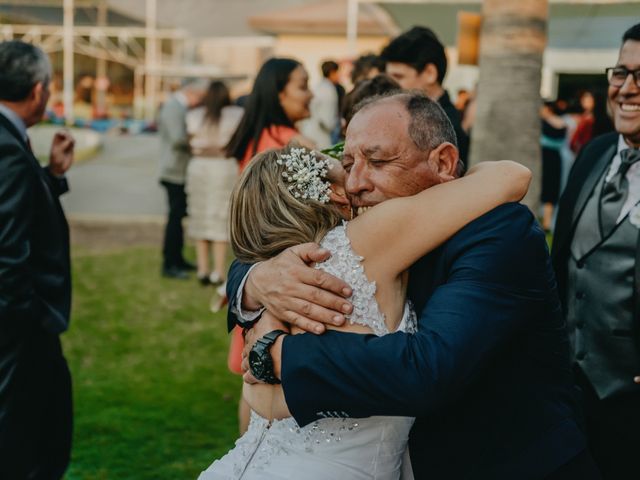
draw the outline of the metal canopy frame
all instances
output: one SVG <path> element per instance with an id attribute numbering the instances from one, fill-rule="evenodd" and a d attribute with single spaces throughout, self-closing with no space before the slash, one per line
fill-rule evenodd
<path id="1" fill-rule="evenodd" d="M 134 107 L 144 105 L 144 117 L 148 120 L 152 120 L 155 114 L 157 91 L 160 78 L 168 76 L 183 77 L 185 72 L 213 74 L 217 77 L 223 77 L 217 69 L 203 69 L 193 70 L 175 64 L 182 59 L 175 53 L 180 51 L 184 41 L 190 38 L 187 32 L 181 29 L 157 28 L 156 23 L 157 0 L 146 0 L 146 26 L 106 26 L 107 0 L 32 0 L 29 6 L 63 7 L 63 25 L 46 25 L 8 24 L 0 25 L 0 41 L 16 39 L 36 44 L 48 54 L 63 51 L 63 98 L 66 124 L 72 124 L 74 120 L 73 104 L 74 52 L 80 53 L 97 59 L 96 78 L 106 77 L 106 62 L 110 61 L 122 64 L 134 70 Z M 94 7 L 98 9 L 98 26 L 88 26 L 74 25 L 74 13 L 76 7 Z M 161 41 L 170 41 L 173 45 L 174 55 L 164 55 L 159 47 Z M 2 4 L 12 4 L 24 6 L 24 0 L 2 0 Z M 105 92 L 100 91 L 96 102 L 104 104 Z M 141 81 L 144 76 L 145 83 L 144 94 Z"/>

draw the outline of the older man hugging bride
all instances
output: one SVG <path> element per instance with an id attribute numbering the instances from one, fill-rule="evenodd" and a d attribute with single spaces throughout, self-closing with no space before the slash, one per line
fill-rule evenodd
<path id="1" fill-rule="evenodd" d="M 247 385 L 243 392 L 254 410 L 249 431 L 237 441 L 236 447 L 202 473 L 201 479 L 360 478 L 384 479 L 415 478 L 444 479 L 469 478 L 505 479 L 594 478 L 595 472 L 577 424 L 567 341 L 544 236 L 528 209 L 516 203 L 525 195 L 531 174 L 517 163 L 505 161 L 479 164 L 461 178 L 454 131 L 440 106 L 418 93 L 397 93 L 361 103 L 348 128 L 342 165 L 331 166 L 326 158 L 303 149 L 265 152 L 252 160 L 234 191 L 232 211 L 232 242 L 237 258 L 229 275 L 230 323 L 247 327 Z M 412 466 L 402 460 L 409 442 Z"/>

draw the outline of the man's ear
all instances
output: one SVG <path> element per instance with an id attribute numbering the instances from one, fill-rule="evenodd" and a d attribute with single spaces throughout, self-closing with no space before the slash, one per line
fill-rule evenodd
<path id="1" fill-rule="evenodd" d="M 342 206 L 351 206 L 345 190 L 343 186 L 332 183 L 329 196 L 332 203 Z"/>
<path id="2" fill-rule="evenodd" d="M 438 83 L 438 71 L 436 66 L 432 63 L 428 63 L 420 73 L 419 76 L 423 79 L 426 84 L 431 85 Z"/>
<path id="3" fill-rule="evenodd" d="M 443 182 L 452 180 L 458 177 L 458 172 L 459 152 L 456 146 L 448 142 L 444 142 L 432 150 L 429 156 L 434 161 L 438 168 L 437 174 Z"/>
<path id="4" fill-rule="evenodd" d="M 29 99 L 37 103 L 40 103 L 41 98 L 44 93 L 44 86 L 43 82 L 37 82 L 31 90 L 29 95 Z"/>

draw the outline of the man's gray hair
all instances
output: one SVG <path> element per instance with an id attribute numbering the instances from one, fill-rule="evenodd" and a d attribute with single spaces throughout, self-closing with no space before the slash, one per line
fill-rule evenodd
<path id="1" fill-rule="evenodd" d="M 354 107 L 354 114 L 381 101 L 392 99 L 404 105 L 410 116 L 409 135 L 420 150 L 430 150 L 446 142 L 450 143 L 457 147 L 457 140 L 454 128 L 443 109 L 439 104 L 418 91 L 392 91 L 392 92 L 367 98 Z"/>
<path id="2" fill-rule="evenodd" d="M 370 97 L 362 101 L 354 107 L 354 115 L 358 112 L 372 106 L 381 101 L 388 100 L 394 100 L 404 105 L 410 117 L 408 132 L 415 145 L 422 151 L 429 151 L 444 143 L 450 143 L 457 148 L 457 139 L 455 131 L 451 122 L 442 108 L 438 103 L 430 99 L 422 93 L 417 91 L 393 91 L 388 93 Z M 460 176 L 464 170 L 464 166 L 459 158 L 457 172 Z"/>
<path id="3" fill-rule="evenodd" d="M 26 99 L 35 85 L 39 83 L 48 84 L 51 79 L 52 71 L 48 56 L 39 47 L 20 41 L 6 41 L 0 43 L 0 100 L 18 102 Z"/>

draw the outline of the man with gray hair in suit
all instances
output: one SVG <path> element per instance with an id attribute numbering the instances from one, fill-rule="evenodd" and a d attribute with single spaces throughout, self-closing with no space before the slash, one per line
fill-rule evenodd
<path id="1" fill-rule="evenodd" d="M 40 121 L 47 105 L 51 75 L 49 59 L 40 48 L 18 41 L 0 42 L 0 479 L 61 479 L 69 463 L 72 434 L 72 402 L 70 373 L 62 352 L 59 335 L 68 328 L 71 305 L 71 281 L 68 226 L 58 197 L 68 190 L 65 174 L 73 162 L 74 140 L 68 132 L 62 131 L 54 136 L 48 165 L 42 167 L 32 152 L 27 128 Z"/>
<path id="2" fill-rule="evenodd" d="M 553 261 L 573 349 L 576 380 L 582 391 L 588 441 L 594 458 L 606 479 L 638 478 L 637 456 L 640 428 L 640 275 L 640 23 L 624 32 L 618 59 L 615 65 L 606 69 L 608 81 L 608 108 L 612 115 L 615 131 L 595 138 L 582 149 L 572 169 L 565 192 L 560 202 L 553 246 Z"/>
<path id="3" fill-rule="evenodd" d="M 208 83 L 205 79 L 188 79 L 183 82 L 182 88 L 169 97 L 160 110 L 159 119 L 159 130 L 161 150 L 160 155 L 160 183 L 167 190 L 168 206 L 168 218 L 165 230 L 163 246 L 163 258 L 162 275 L 169 278 L 188 279 L 188 271 L 196 268 L 184 259 L 183 254 L 184 238 L 182 220 L 186 215 L 187 209 L 187 203 L 185 189 L 186 170 L 190 157 L 190 150 L 186 122 L 186 115 L 189 109 L 195 108 L 201 104 L 207 91 Z"/>

